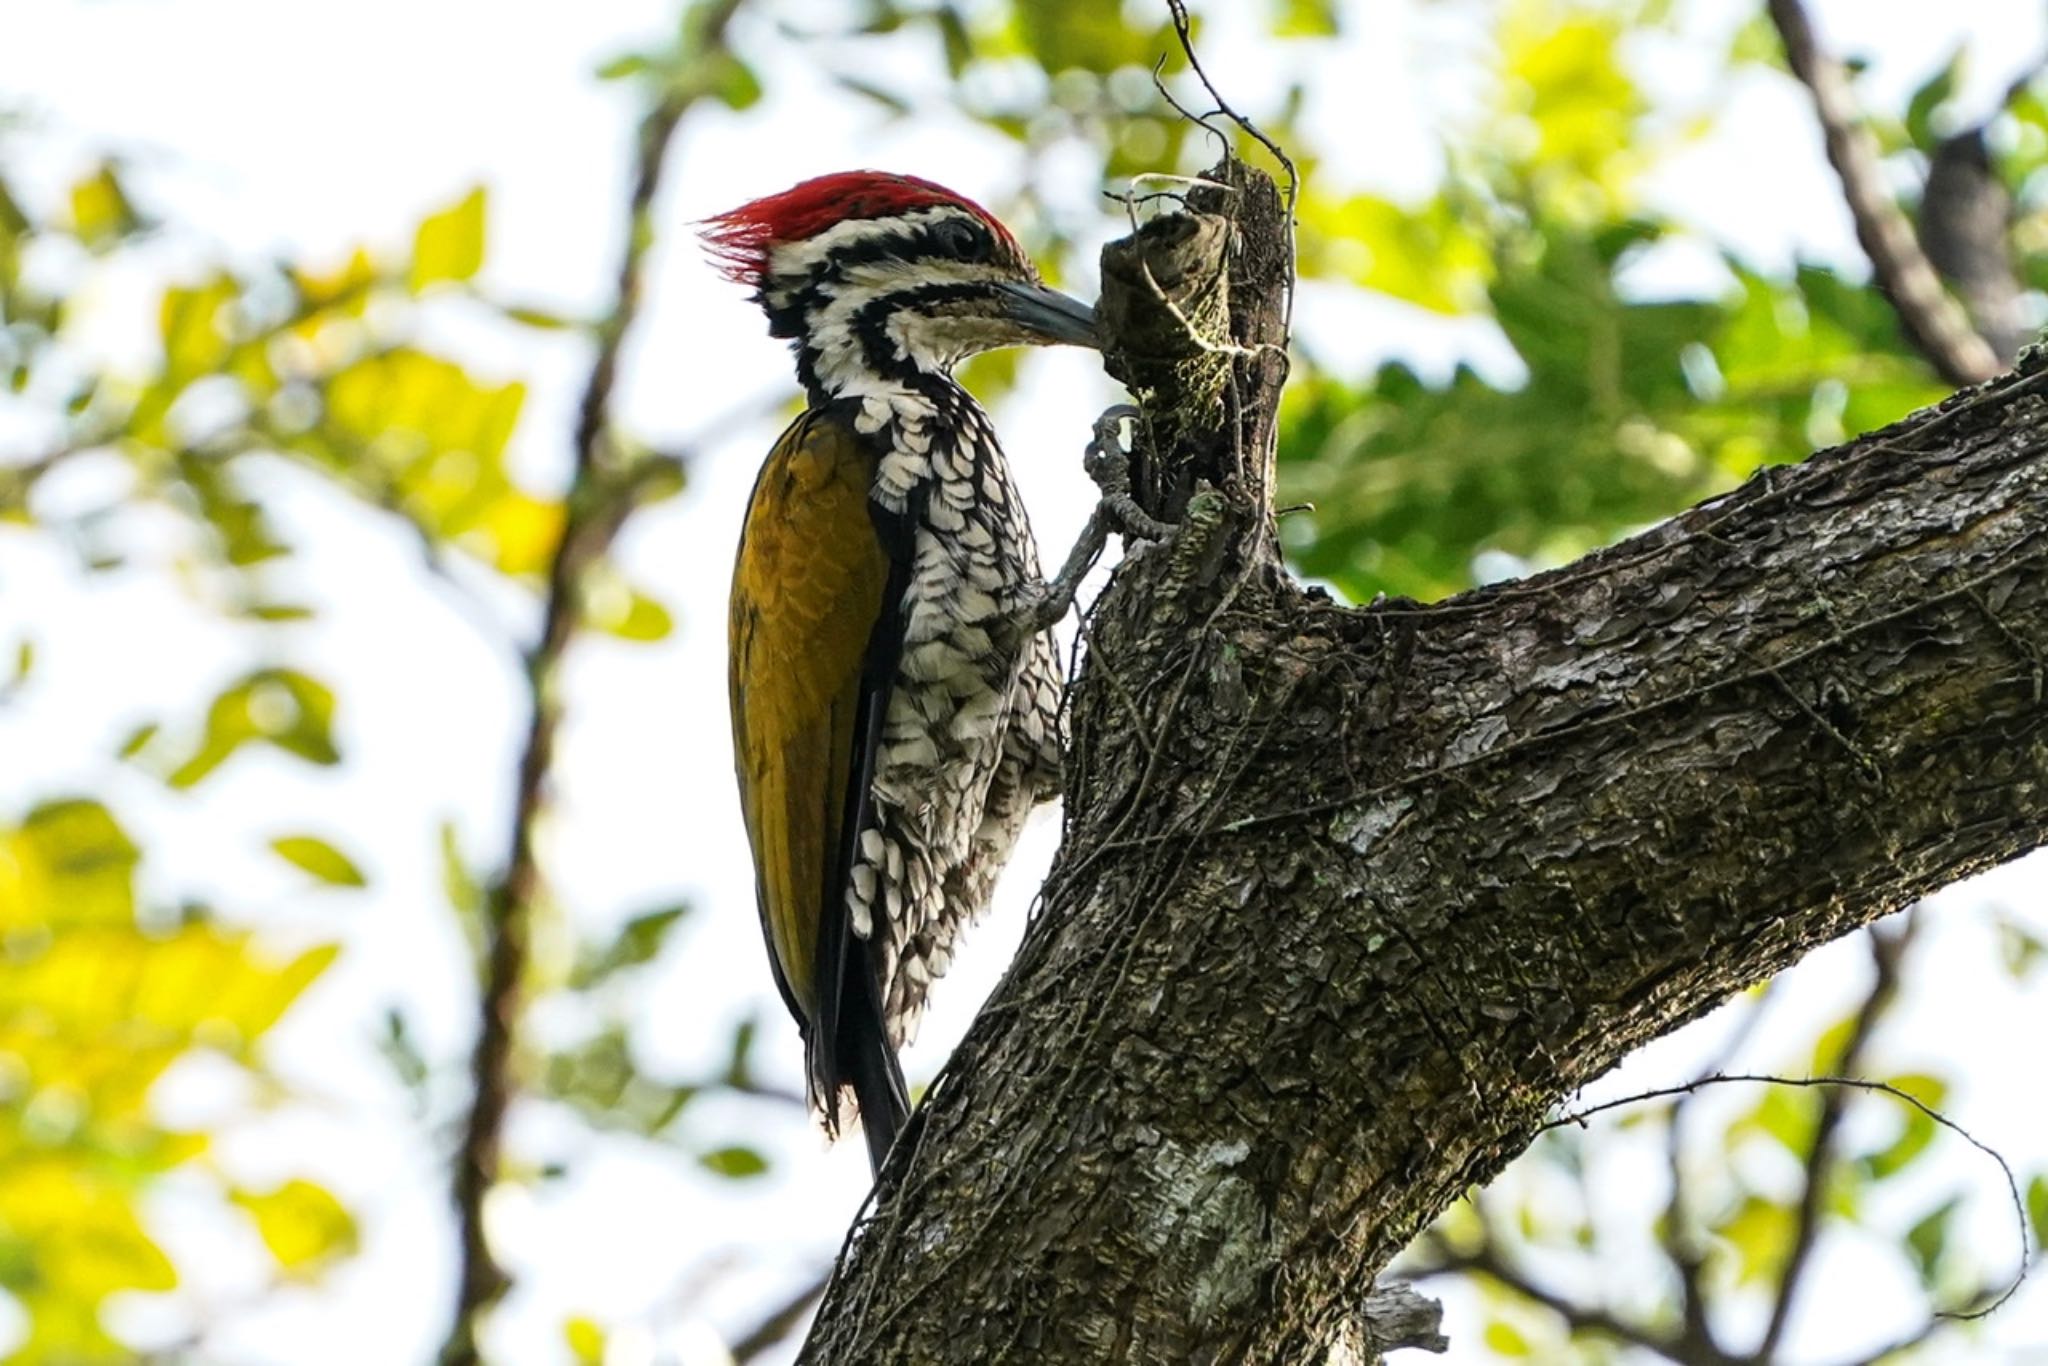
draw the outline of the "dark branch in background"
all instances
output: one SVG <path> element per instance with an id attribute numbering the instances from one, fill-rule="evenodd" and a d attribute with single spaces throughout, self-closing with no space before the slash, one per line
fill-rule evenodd
<path id="1" fill-rule="evenodd" d="M 1843 66 L 1820 48 L 1802 0 L 1766 0 L 1767 10 L 1780 35 L 1791 70 L 1811 93 L 1824 136 L 1827 156 L 1840 181 L 1859 242 L 1871 262 L 1876 282 L 1889 298 L 1910 341 L 1948 382 L 1961 386 L 1983 382 L 2005 369 L 1989 343 L 1975 331 L 1961 307 L 1948 295 L 1937 272 L 1921 248 L 1911 224 L 1885 184 L 1879 148 L 1858 115 Z"/>
<path id="2" fill-rule="evenodd" d="M 1992 161 L 1989 140 L 1991 128 L 2048 68 L 2048 56 L 2034 61 L 2010 82 L 1999 101 L 1981 121 L 1943 138 L 1931 153 L 1918 212 L 1918 236 L 1931 263 L 1954 290 L 1979 331 L 2006 365 L 2013 363 L 2033 332 L 2026 310 L 2026 288 L 2012 238 L 2015 203 Z"/>
<path id="3" fill-rule="evenodd" d="M 1681 1330 L 1676 1347 L 1683 1360 L 1710 1361 L 1724 1357 L 1707 1312 L 1708 1297 L 1704 1277 L 1705 1253 L 1692 1236 L 1695 1225 L 1683 1157 L 1686 1122 L 1696 1096 L 1677 1097 L 1671 1110 L 1666 1137 L 1666 1161 L 1672 1186 L 1664 1214 L 1661 1243 L 1676 1272 L 1680 1296 Z M 1761 1026 L 1774 984 L 1768 982 L 1702 1074 L 1709 1075 L 1727 1071 Z"/>
<path id="4" fill-rule="evenodd" d="M 812 1308 L 825 1292 L 830 1280 L 829 1268 L 763 1317 L 755 1327 L 735 1340 L 728 1350 L 734 1366 L 742 1366 L 788 1338 L 804 1325 Z"/>
<path id="5" fill-rule="evenodd" d="M 1780 1277 L 1768 1323 L 1753 1356 L 1757 1361 L 1770 1361 L 1783 1337 L 1818 1239 L 1827 1189 L 1837 1160 L 1837 1134 L 1852 1095 L 1848 1089 L 1826 1087 L 1806 1162 L 1805 1182 L 1796 1214 L 1795 1231 Z M 1909 916 L 1905 928 L 1894 935 L 1875 930 L 1868 935 L 1875 980 L 1855 1016 L 1834 1068 L 1850 1075 L 1859 1071 L 1875 1029 L 1897 997 L 1898 966 L 1914 935 L 1917 923 Z"/>
<path id="6" fill-rule="evenodd" d="M 503 1126 L 513 1089 L 511 1066 L 532 917 L 545 892 L 536 839 L 563 714 L 561 666 L 581 619 L 585 581 L 604 556 L 649 479 L 661 475 L 663 461 L 641 461 L 626 470 L 613 440 L 609 410 L 623 342 L 640 309 L 647 252 L 654 238 L 652 214 L 668 149 L 683 116 L 706 93 L 699 83 L 669 85 L 640 124 L 623 252 L 612 310 L 597 330 L 597 351 L 579 407 L 562 535 L 550 565 L 541 634 L 526 658 L 531 717 L 518 768 L 506 867 L 489 900 L 479 1030 L 471 1065 L 474 1091 L 454 1165 L 452 1191 L 459 1227 L 460 1276 L 454 1319 L 440 1355 L 441 1366 L 472 1366 L 480 1360 L 477 1339 L 481 1316 L 503 1296 L 509 1280 L 487 1245 L 482 1207 L 501 1170 Z M 742 0 L 723 0 L 704 11 L 692 42 L 698 55 L 716 53 L 725 46 L 727 26 Z"/>
<path id="7" fill-rule="evenodd" d="M 1638 1348 L 1673 1361 L 1718 1361 L 1711 1354 L 1692 1357 L 1680 1355 L 1676 1344 L 1650 1328 L 1625 1320 L 1606 1308 L 1581 1303 L 1538 1284 L 1520 1267 L 1508 1259 L 1504 1249 L 1507 1240 L 1490 1226 L 1475 1248 L 1465 1251 L 1450 1249 L 1436 1233 L 1425 1235 L 1420 1245 L 1428 1255 L 1426 1265 L 1413 1272 L 1419 1279 L 1454 1274 L 1475 1275 L 1489 1279 L 1518 1296 L 1539 1305 L 1561 1318 L 1573 1332 L 1596 1334 L 1622 1345 Z"/>

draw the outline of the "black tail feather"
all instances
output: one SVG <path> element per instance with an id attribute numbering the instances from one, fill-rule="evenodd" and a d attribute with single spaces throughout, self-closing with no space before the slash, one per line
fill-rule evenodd
<path id="1" fill-rule="evenodd" d="M 888 1042 L 870 971 L 866 971 L 865 954 L 850 955 L 859 966 L 849 974 L 848 989 L 841 1003 L 837 1043 L 839 1076 L 854 1089 L 873 1172 L 877 1177 L 893 1143 L 909 1115 L 908 1093 L 895 1052 Z"/>

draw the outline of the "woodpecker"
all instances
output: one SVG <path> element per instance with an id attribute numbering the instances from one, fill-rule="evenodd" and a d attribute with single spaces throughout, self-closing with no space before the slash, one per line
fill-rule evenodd
<path id="1" fill-rule="evenodd" d="M 1092 309 L 1045 286 L 1008 229 L 973 201 L 917 177 L 861 171 L 822 176 L 706 220 L 703 236 L 724 276 L 751 288 L 774 336 L 790 342 L 808 406 L 781 435 L 758 474 L 744 520 L 731 594 L 729 679 L 736 769 L 756 874 L 758 907 L 776 983 L 803 1036 L 808 1096 L 830 1137 L 859 1117 L 876 1174 L 910 1108 L 895 1050 L 913 1038 L 931 983 L 947 970 L 958 933 L 981 914 L 1030 808 L 1058 791 L 1061 673 L 1051 638 L 1024 609 L 1040 581 L 1035 543 L 990 419 L 950 373 L 966 356 L 1010 345 L 1095 344 Z"/>

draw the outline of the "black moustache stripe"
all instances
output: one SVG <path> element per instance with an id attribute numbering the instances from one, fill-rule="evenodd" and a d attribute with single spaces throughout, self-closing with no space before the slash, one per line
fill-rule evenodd
<path id="1" fill-rule="evenodd" d="M 863 360 L 874 373 L 899 380 L 919 372 L 910 358 L 898 356 L 895 342 L 888 336 L 887 329 L 890 318 L 900 312 L 928 310 L 932 306 L 956 300 L 993 297 L 996 291 L 991 284 L 970 282 L 949 282 L 913 286 L 883 294 L 860 307 L 851 319 L 850 330 L 860 347 Z"/>

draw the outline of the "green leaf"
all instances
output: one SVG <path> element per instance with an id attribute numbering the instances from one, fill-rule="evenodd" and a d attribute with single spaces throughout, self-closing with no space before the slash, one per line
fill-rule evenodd
<path id="1" fill-rule="evenodd" d="M 16 646 L 11 676 L 1 691 L 12 691 L 25 685 L 33 674 L 37 658 L 37 647 L 34 639 L 25 637 Z"/>
<path id="2" fill-rule="evenodd" d="M 913 106 L 907 98 L 871 81 L 845 73 L 838 73 L 832 78 L 841 88 L 880 107 L 896 118 L 908 117 L 913 111 Z"/>
<path id="3" fill-rule="evenodd" d="M 571 975 L 571 985 L 582 989 L 595 986 L 623 969 L 647 963 L 658 955 L 669 933 L 690 908 L 684 904 L 676 904 L 640 914 L 625 922 L 611 943 L 598 950 L 586 950 L 583 960 Z"/>
<path id="4" fill-rule="evenodd" d="M 299 604 L 269 602 L 252 604 L 244 609 L 244 615 L 258 621 L 281 624 L 310 620 L 316 615 L 311 607 Z"/>
<path id="5" fill-rule="evenodd" d="M 573 329 L 583 325 L 577 320 L 562 314 L 525 305 L 503 305 L 501 310 L 507 318 L 528 327 L 545 331 L 559 331 Z"/>
<path id="6" fill-rule="evenodd" d="M 1931 151 L 1941 139 L 1941 134 L 1934 126 L 1935 119 L 1942 108 L 1954 97 L 1962 76 L 1967 50 L 1965 45 L 1958 43 L 1947 62 L 1911 95 L 1904 118 L 1904 127 L 1913 145 L 1923 151 Z"/>
<path id="7" fill-rule="evenodd" d="M 1273 32 L 1275 37 L 1328 37 L 1340 35 L 1341 30 L 1340 10 L 1334 0 L 1281 0 Z"/>
<path id="8" fill-rule="evenodd" d="M 34 807 L 10 836 L 0 840 L 0 867 L 10 868 L 13 876 L 0 879 L 0 925 L 55 923 L 75 925 L 127 925 L 135 915 L 134 874 L 142 854 L 105 805 L 92 799 L 53 800 Z"/>
<path id="9" fill-rule="evenodd" d="M 27 215 L 22 210 L 4 180 L 0 180 L 0 244 L 11 244 L 15 240 L 28 234 L 32 225 Z M 0 262 L 7 258 L 0 255 Z"/>
<path id="10" fill-rule="evenodd" d="M 416 293 L 435 283 L 464 281 L 473 277 L 482 265 L 485 249 L 486 191 L 479 185 L 452 205 L 423 219 L 416 232 L 407 284 Z"/>
<path id="11" fill-rule="evenodd" d="M 973 44 L 965 21 L 955 5 L 945 4 L 934 12 L 932 17 L 940 31 L 948 74 L 953 80 L 958 80 L 974 57 Z"/>
<path id="12" fill-rule="evenodd" d="M 653 69 L 655 62 L 646 54 L 629 52 L 608 60 L 597 68 L 595 75 L 599 80 L 614 81 L 636 77 Z"/>
<path id="13" fill-rule="evenodd" d="M 758 1022 L 750 1017 L 737 1027 L 729 1054 L 725 1077 L 725 1084 L 732 1087 L 743 1088 L 751 1084 L 750 1054 L 758 1033 Z"/>
<path id="14" fill-rule="evenodd" d="M 1915 1224 L 1906 1235 L 1907 1250 L 1923 1280 L 1931 1280 L 1947 1245 L 1950 1225 L 1961 1203 L 1961 1196 L 1952 1196 Z"/>
<path id="15" fill-rule="evenodd" d="M 2027 1184 L 2025 1202 L 2035 1250 L 2048 1249 L 2048 1174 L 2036 1174 Z"/>
<path id="16" fill-rule="evenodd" d="M 328 686 L 297 670 L 277 668 L 256 671 L 224 690 L 210 706 L 203 737 L 195 752 L 165 778 L 172 788 L 184 791 L 202 781 L 248 743 L 262 741 L 313 764 L 330 767 L 341 758 L 331 736 L 334 697 Z"/>
<path id="17" fill-rule="evenodd" d="M 150 721 L 138 725 L 130 732 L 117 749 L 117 757 L 124 760 L 132 760 L 138 756 L 160 732 L 161 726 L 160 722 Z"/>
<path id="18" fill-rule="evenodd" d="M 667 638 L 674 628 L 673 616 L 664 605 L 646 593 L 621 581 L 600 579 L 587 594 L 589 621 L 594 628 L 622 639 L 642 643 L 653 643 Z"/>
<path id="19" fill-rule="evenodd" d="M 2009 976 L 2017 982 L 2027 978 L 2044 956 L 2048 956 L 2048 945 L 2023 926 L 2009 919 L 2001 919 L 1998 924 L 1999 949 L 2002 961 Z"/>
<path id="20" fill-rule="evenodd" d="M 274 838 L 269 845 L 280 857 L 310 874 L 318 880 L 331 886 L 360 888 L 366 886 L 366 879 L 354 862 L 328 842 L 310 835 L 291 835 Z"/>
<path id="21" fill-rule="evenodd" d="M 1912 1097 L 1931 1109 L 1939 1109 L 1946 1101 L 1949 1090 L 1948 1083 L 1941 1078 L 1923 1073 L 1895 1074 L 1884 1079 L 1885 1084 Z"/>
<path id="22" fill-rule="evenodd" d="M 701 1154 L 698 1161 L 706 1169 L 723 1178 L 743 1180 L 761 1176 L 770 1169 L 766 1158 L 756 1150 L 742 1146 L 728 1146 Z"/>
<path id="23" fill-rule="evenodd" d="M 458 832 L 453 822 L 443 821 L 439 828 L 438 837 L 443 891 L 451 908 L 454 912 L 480 972 L 487 946 L 487 930 L 484 922 L 488 892 L 466 863 Z"/>
<path id="24" fill-rule="evenodd" d="M 395 1076 L 413 1097 L 416 1108 L 423 1106 L 431 1070 L 413 1038 L 406 1016 L 398 1009 L 393 1007 L 386 1010 L 382 1030 L 377 1041 L 379 1052 L 391 1067 Z"/>
<path id="25" fill-rule="evenodd" d="M 1830 1025 L 1815 1041 L 1808 1065 L 1809 1075 L 1820 1076 L 1836 1073 L 1842 1064 L 1844 1052 L 1857 1023 L 1853 1013 Z"/>
<path id="26" fill-rule="evenodd" d="M 1731 1217 L 1714 1230 L 1735 1253 L 1737 1284 L 1748 1285 L 1768 1280 L 1777 1275 L 1789 1250 L 1795 1215 L 1788 1206 L 1753 1194 L 1745 1198 Z"/>
<path id="27" fill-rule="evenodd" d="M 1884 1180 L 1906 1169 L 1927 1150 L 1937 1135 L 1938 1125 L 1928 1114 L 1910 1107 L 1900 1106 L 1903 1116 L 1903 1126 L 1899 1135 L 1892 1143 L 1862 1159 L 1862 1166 L 1873 1180 Z"/>
<path id="28" fill-rule="evenodd" d="M 708 93 L 735 111 L 743 111 L 757 104 L 763 95 L 763 89 L 753 69 L 730 52 L 723 52 L 710 77 L 707 87 Z"/>

